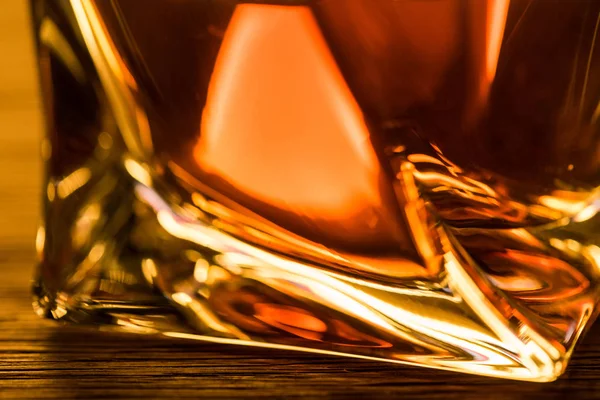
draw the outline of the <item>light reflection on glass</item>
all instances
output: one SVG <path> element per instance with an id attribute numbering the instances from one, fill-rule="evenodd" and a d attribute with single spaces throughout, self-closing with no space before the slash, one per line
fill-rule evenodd
<path id="1" fill-rule="evenodd" d="M 36 289 L 36 313 L 74 322 L 105 322 L 139 333 L 384 360 L 499 377 L 537 381 L 553 380 L 563 371 L 580 334 L 596 314 L 600 254 L 597 169 L 598 63 L 596 39 L 600 2 L 550 2 L 543 0 L 323 0 L 311 2 L 222 2 L 153 0 L 141 7 L 136 0 L 48 2 L 33 0 L 49 134 L 42 149 L 49 171 L 45 188 L 45 219 L 35 241 L 41 265 Z"/>

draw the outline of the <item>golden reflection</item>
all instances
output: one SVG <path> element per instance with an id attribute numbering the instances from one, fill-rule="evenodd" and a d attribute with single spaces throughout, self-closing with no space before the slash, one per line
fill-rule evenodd
<path id="1" fill-rule="evenodd" d="M 71 234 L 72 243 L 74 248 L 78 249 L 91 241 L 92 237 L 92 232 L 96 224 L 99 220 L 101 216 L 102 208 L 99 203 L 92 203 L 82 209 L 79 216 L 72 227 Z"/>
<path id="2" fill-rule="evenodd" d="M 413 164 L 407 162 L 402 164 L 398 175 L 399 181 L 398 187 L 402 193 L 401 197 L 404 203 L 404 212 L 406 217 L 407 225 L 410 230 L 414 244 L 429 271 L 434 274 L 438 274 L 442 266 L 442 258 L 435 244 L 436 238 L 432 235 L 432 231 L 430 228 L 431 218 L 425 207 L 425 200 L 421 197 L 415 182 L 415 177 L 416 171 Z"/>
<path id="3" fill-rule="evenodd" d="M 102 242 L 97 242 L 89 251 L 87 255 L 83 261 L 79 263 L 78 267 L 74 272 L 69 278 L 67 283 L 67 287 L 73 287 L 80 284 L 82 282 L 91 274 L 91 271 L 99 269 L 99 262 L 105 254 L 107 247 L 106 243 Z"/>
<path id="4" fill-rule="evenodd" d="M 38 258 L 40 259 L 43 257 L 43 253 L 45 246 L 46 234 L 45 227 L 43 226 L 39 226 L 36 234 L 35 247 Z"/>
<path id="5" fill-rule="evenodd" d="M 197 282 L 202 283 L 206 282 L 208 277 L 210 265 L 209 264 L 206 260 L 202 259 L 198 259 L 195 263 L 194 270 L 194 278 Z"/>
<path id="6" fill-rule="evenodd" d="M 98 143 L 101 148 L 105 150 L 110 150 L 110 149 L 113 145 L 113 139 L 111 135 L 109 133 L 105 132 L 101 132 L 98 137 Z"/>
<path id="7" fill-rule="evenodd" d="M 53 318 L 57 319 L 61 319 L 63 317 L 67 314 L 67 310 L 64 306 L 60 305 L 58 306 L 52 310 L 52 314 Z"/>
<path id="8" fill-rule="evenodd" d="M 473 197 L 476 194 L 486 196 L 490 196 L 489 202 L 497 202 L 493 197 L 497 195 L 491 188 L 478 182 L 468 181 L 463 179 L 450 176 L 437 172 L 421 172 L 416 169 L 413 174 L 416 180 L 418 180 L 421 184 L 438 188 L 451 189 L 458 189 L 464 191 L 465 196 L 469 196 Z"/>
<path id="9" fill-rule="evenodd" d="M 91 176 L 91 172 L 89 168 L 83 167 L 74 171 L 67 176 L 60 180 L 56 185 L 56 192 L 61 200 L 66 198 L 82 187 L 90 180 Z"/>
<path id="10" fill-rule="evenodd" d="M 595 245 L 588 245 L 583 249 L 583 253 L 587 258 L 591 260 L 595 268 L 600 271 L 600 247 Z"/>
<path id="11" fill-rule="evenodd" d="M 538 200 L 539 203 L 551 209 L 560 211 L 568 215 L 574 215 L 581 211 L 587 204 L 590 194 L 586 192 L 577 193 L 579 192 L 554 191 L 553 195 L 540 196 Z"/>
<path id="12" fill-rule="evenodd" d="M 54 182 L 50 182 L 52 181 L 48 182 L 46 190 L 46 195 L 49 202 L 53 202 L 55 198 L 56 194 L 56 188 Z"/>
<path id="13" fill-rule="evenodd" d="M 60 30 L 60 28 L 49 18 L 44 18 L 41 23 L 39 30 L 39 40 L 49 48 L 61 61 L 69 70 L 72 75 L 81 83 L 86 81 L 86 75 L 82 66 L 69 43 Z"/>
<path id="14" fill-rule="evenodd" d="M 124 161 L 124 166 L 128 173 L 132 177 L 139 182 L 149 187 L 153 186 L 152 185 L 152 178 L 149 171 L 147 167 L 134 160 L 130 158 L 126 158 Z"/>
<path id="15" fill-rule="evenodd" d="M 587 221 L 595 217 L 600 209 L 600 199 L 595 199 L 591 203 L 584 208 L 573 217 L 573 220 L 578 223 Z"/>
<path id="16" fill-rule="evenodd" d="M 135 80 L 116 50 L 115 46 L 102 21 L 92 0 L 70 0 L 71 6 L 88 49 L 91 55 L 110 101 L 113 114 L 119 126 L 122 136 L 130 151 L 137 157 L 141 157 L 151 151 L 152 147 L 149 124 L 145 115 L 136 101 L 134 94 L 138 89 Z"/>
<path id="17" fill-rule="evenodd" d="M 136 278 L 131 274 L 121 270 L 114 269 L 109 271 L 108 275 L 108 279 L 113 282 L 128 285 L 132 284 L 136 282 Z"/>
<path id="18" fill-rule="evenodd" d="M 126 331 L 139 334 L 153 334 L 157 333 L 157 330 L 151 327 L 146 327 L 142 325 L 147 322 L 142 320 L 134 319 L 133 320 L 121 318 L 117 318 L 115 324 L 121 327 Z"/>
<path id="19" fill-rule="evenodd" d="M 158 275 L 157 269 L 156 265 L 152 259 L 148 258 L 144 259 L 143 259 L 141 264 L 142 272 L 144 277 L 148 283 L 153 284 L 154 280 Z"/>

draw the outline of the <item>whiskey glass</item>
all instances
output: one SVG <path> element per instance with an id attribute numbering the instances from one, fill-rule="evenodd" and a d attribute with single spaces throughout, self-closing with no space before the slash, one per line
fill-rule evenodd
<path id="1" fill-rule="evenodd" d="M 43 215 L 36 242 L 39 264 L 34 286 L 34 308 L 40 316 L 144 334 L 372 359 L 518 380 L 552 381 L 564 371 L 578 339 L 595 318 L 599 296 L 600 73 L 599 0 L 58 0 L 31 0 L 46 124 L 42 153 L 45 163 Z"/>

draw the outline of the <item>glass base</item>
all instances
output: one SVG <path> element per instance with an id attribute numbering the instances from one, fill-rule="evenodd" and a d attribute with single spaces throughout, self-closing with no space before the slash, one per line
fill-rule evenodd
<path id="1" fill-rule="evenodd" d="M 66 194 L 65 183 L 79 172 L 75 172 L 60 182 L 50 182 L 47 190 L 62 193 L 47 204 L 46 222 L 37 235 L 41 262 L 35 291 L 35 308 L 39 315 L 70 322 L 115 325 L 124 330 L 140 333 L 160 333 L 169 337 L 349 356 L 528 381 L 553 381 L 563 372 L 578 337 L 591 320 L 598 298 L 598 287 L 589 277 L 567 264 L 564 270 L 551 270 L 537 259 L 535 265 L 546 267 L 546 276 L 516 264 L 511 271 L 527 286 L 527 279 L 547 285 L 543 293 L 502 290 L 499 272 L 479 268 L 456 239 L 457 233 L 439 223 L 434 226 L 439 244 L 444 250 L 440 269 L 434 279 L 408 280 L 365 273 L 350 267 L 340 255 L 337 260 L 323 248 L 314 247 L 245 217 L 198 190 L 187 190 L 197 182 L 180 170 L 156 180 L 149 167 L 128 157 L 114 159 L 99 157 L 77 171 L 86 170 L 87 181 Z"/>

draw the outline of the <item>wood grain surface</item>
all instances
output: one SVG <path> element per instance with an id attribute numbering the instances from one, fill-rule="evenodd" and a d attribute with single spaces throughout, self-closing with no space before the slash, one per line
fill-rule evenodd
<path id="1" fill-rule="evenodd" d="M 600 398 L 600 324 L 592 330 L 578 348 L 569 369 L 559 381 L 548 384 L 520 383 L 371 362 L 287 352 L 262 350 L 110 334 L 74 327 L 62 327 L 51 321 L 40 320 L 32 313 L 29 288 L 34 262 L 33 240 L 38 214 L 38 191 L 41 173 L 38 151 L 41 123 L 26 0 L 0 0 L 0 399 L 187 398 L 268 398 L 319 397 L 453 399 L 503 399 L 520 398 L 573 399 Z"/>

